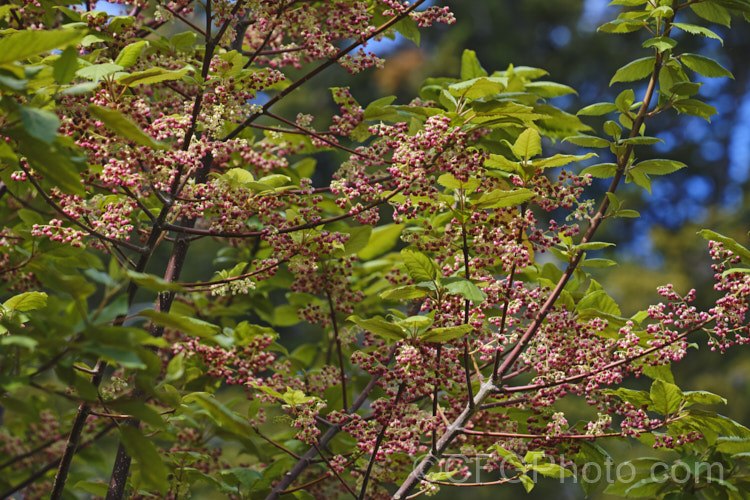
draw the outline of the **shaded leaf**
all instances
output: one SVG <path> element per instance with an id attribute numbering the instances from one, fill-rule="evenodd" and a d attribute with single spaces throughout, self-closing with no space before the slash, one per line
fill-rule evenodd
<path id="1" fill-rule="evenodd" d="M 162 143 L 155 140 L 140 129 L 140 127 L 124 115 L 118 111 L 113 109 L 103 107 L 95 104 L 91 104 L 88 109 L 91 114 L 108 128 L 114 132 L 140 145 L 149 147 L 155 149 L 165 149 L 168 147 Z"/>

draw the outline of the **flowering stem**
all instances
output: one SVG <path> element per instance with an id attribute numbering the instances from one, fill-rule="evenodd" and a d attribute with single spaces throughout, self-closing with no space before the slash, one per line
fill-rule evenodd
<path id="1" fill-rule="evenodd" d="M 498 369 L 493 378 L 482 384 L 476 396 L 458 417 L 447 428 L 437 444 L 437 453 L 431 453 L 416 465 L 393 497 L 395 499 L 404 499 L 417 483 L 439 459 L 440 454 L 444 451 L 474 414 L 477 408 L 496 391 L 493 381 L 501 378 L 510 370 L 537 332 L 583 257 L 584 252 L 579 250 L 571 260 L 562 276 L 528 328 Z M 645 119 L 652 99 L 660 71 L 662 59 L 661 55 L 657 54 L 649 83 L 642 104 L 634 121 L 630 134 L 631 138 L 637 136 Z M 599 227 L 609 206 L 609 198 L 605 196 L 580 243 L 589 242 Z M 617 170 L 608 190 L 609 193 L 614 193 L 628 165 L 633 146 L 629 144 L 622 155 L 617 158 Z"/>
<path id="2" fill-rule="evenodd" d="M 313 461 L 318 452 L 318 447 L 325 447 L 341 429 L 341 425 L 337 424 L 329 428 L 319 439 L 316 447 L 311 447 L 289 471 L 284 474 L 281 480 L 274 487 L 265 500 L 275 500 L 289 488 L 289 487 L 299 476 Z M 353 403 L 346 413 L 353 414 L 365 403 L 370 393 L 375 387 L 382 374 L 377 374 L 372 377 L 367 385 L 359 396 Z M 387 357 L 386 364 L 390 364 L 395 352 L 396 345 L 395 344 L 389 349 Z"/>
<path id="3" fill-rule="evenodd" d="M 371 33 L 348 46 L 342 49 L 328 60 L 309 72 L 305 75 L 292 83 L 263 105 L 262 110 L 252 114 L 244 121 L 222 139 L 227 140 L 237 137 L 241 132 L 262 115 L 276 103 L 314 77 L 326 69 L 334 64 L 342 57 L 355 49 L 363 43 L 372 39 L 386 31 L 405 18 L 420 5 L 426 0 L 417 0 L 401 13 L 371 32 Z"/>
<path id="4" fill-rule="evenodd" d="M 363 478 L 363 483 L 358 500 L 364 500 L 367 489 L 367 485 L 378 451 L 391 420 L 387 420 L 383 425 L 377 437 L 367 469 Z M 405 388 L 406 383 L 402 382 L 399 386 L 398 391 L 393 402 L 394 409 L 399 402 Z"/>

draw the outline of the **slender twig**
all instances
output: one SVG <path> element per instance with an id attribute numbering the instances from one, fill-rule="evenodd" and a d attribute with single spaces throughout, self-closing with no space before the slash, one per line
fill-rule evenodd
<path id="1" fill-rule="evenodd" d="M 34 455 L 60 441 L 60 439 L 53 439 L 43 443 L 35 448 L 29 451 L 13 457 L 0 465 L 0 470 L 5 468 L 24 459 Z"/>
<path id="2" fill-rule="evenodd" d="M 655 346 L 645 350 L 636 355 L 618 360 L 614 361 L 595 370 L 553 381 L 542 383 L 519 386 L 496 388 L 497 393 L 505 394 L 538 390 L 581 381 L 587 378 L 595 375 L 629 363 L 665 348 L 704 328 L 709 323 L 716 318 L 712 316 L 690 329 L 678 335 L 661 345 Z"/>
<path id="3" fill-rule="evenodd" d="M 466 487 L 471 487 L 490 486 L 504 484 L 514 481 L 520 477 L 522 473 L 519 473 L 509 478 L 504 478 L 494 481 L 490 481 L 470 483 L 463 483 L 455 482 L 441 481 L 426 479 L 424 480 L 429 483 L 447 486 Z M 410 496 L 409 498 L 414 498 L 414 496 Z"/>
<path id="4" fill-rule="evenodd" d="M 392 164 L 392 161 L 389 161 L 382 158 L 374 158 L 366 154 L 341 145 L 338 141 L 324 137 L 317 132 L 306 128 L 282 117 L 265 110 L 264 114 L 289 126 L 293 127 L 302 133 L 306 134 L 334 147 L 349 153 L 379 164 Z"/>
<path id="5" fill-rule="evenodd" d="M 37 192 L 49 206 L 63 217 L 84 230 L 91 235 L 103 241 L 109 242 L 115 245 L 121 246 L 135 252 L 143 254 L 148 250 L 125 241 L 112 238 L 106 236 L 89 227 L 82 223 L 76 218 L 69 215 L 45 192 L 25 165 L 21 162 L 19 166 L 25 173 Z"/>
<path id="6" fill-rule="evenodd" d="M 315 220 L 298 225 L 274 230 L 273 233 L 278 234 L 285 234 L 313 228 L 333 222 L 347 219 L 358 215 L 387 202 L 402 191 L 407 186 L 401 186 L 389 192 L 387 196 L 369 203 L 358 209 L 352 209 L 346 213 L 330 217 L 323 219 Z M 235 238 L 246 238 L 263 236 L 269 234 L 268 230 L 242 232 L 206 230 L 166 223 L 164 226 L 167 230 L 212 237 Z"/>
<path id="7" fill-rule="evenodd" d="M 319 447 L 315 442 L 313 445 L 319 455 L 325 462 L 328 468 L 336 477 L 347 490 L 356 500 L 357 496 L 353 489 L 346 482 L 332 465 Z"/>
<path id="8" fill-rule="evenodd" d="M 358 500 L 364 500 L 366 494 L 368 481 L 370 477 L 377 455 L 380 446 L 385 436 L 386 431 L 390 424 L 390 417 L 383 425 L 376 439 L 368 466 L 364 475 L 359 497 Z M 394 409 L 396 408 L 406 386 L 406 382 L 401 382 L 394 400 L 393 405 Z"/>
<path id="9" fill-rule="evenodd" d="M 336 344 L 338 356 L 340 375 L 340 379 L 342 387 L 343 408 L 346 409 L 348 406 L 347 399 L 346 376 L 342 347 L 336 314 L 336 311 L 333 299 L 329 289 L 326 289 L 326 295 L 330 311 L 331 320 L 334 331 L 334 340 Z"/>
<path id="10" fill-rule="evenodd" d="M 300 456 L 296 454 L 287 448 L 268 437 L 261 433 L 257 427 L 252 427 L 258 435 L 260 437 L 275 447 L 283 451 L 296 459 L 300 460 Z"/>
<path id="11" fill-rule="evenodd" d="M 174 10 L 169 7 L 168 3 L 164 2 L 162 5 L 163 8 L 168 11 L 178 19 L 192 28 L 197 32 L 207 38 L 206 31 L 195 24 L 185 17 L 178 11 Z"/>

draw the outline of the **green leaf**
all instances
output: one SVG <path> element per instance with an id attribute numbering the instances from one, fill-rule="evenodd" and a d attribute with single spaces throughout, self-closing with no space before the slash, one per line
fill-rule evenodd
<path id="1" fill-rule="evenodd" d="M 164 81 L 179 80 L 188 73 L 188 68 L 184 68 L 172 71 L 157 67 L 146 70 L 131 73 L 118 78 L 118 83 L 130 87 L 137 85 L 148 85 Z"/>
<path id="2" fill-rule="evenodd" d="M 380 297 L 385 300 L 405 300 L 424 297 L 429 294 L 429 291 L 423 288 L 418 287 L 415 285 L 407 285 L 391 289 L 381 293 Z"/>
<path id="3" fill-rule="evenodd" d="M 68 47 L 63 51 L 58 59 L 54 62 L 53 69 L 53 75 L 57 83 L 62 84 L 69 84 L 75 76 L 75 74 L 78 69 L 78 50 L 74 47 Z"/>
<path id="4" fill-rule="evenodd" d="M 651 145 L 655 144 L 659 142 L 664 142 L 663 140 L 655 137 L 643 136 L 637 136 L 632 138 L 622 139 L 618 144 L 623 144 L 628 145 L 626 144 L 639 145 Z"/>
<path id="5" fill-rule="evenodd" d="M 400 251 L 409 275 L 415 283 L 427 281 L 434 281 L 440 274 L 437 266 L 431 258 L 420 252 L 411 248 L 407 248 Z"/>
<path id="6" fill-rule="evenodd" d="M 640 30 L 645 24 L 644 22 L 625 19 L 619 19 L 607 23 L 599 27 L 598 31 L 609 33 L 629 33 Z"/>
<path id="7" fill-rule="evenodd" d="M 505 90 L 505 85 L 497 78 L 482 77 L 451 84 L 448 88 L 451 95 L 457 97 L 463 97 L 469 99 L 479 99 L 498 94 Z"/>
<path id="8" fill-rule="evenodd" d="M 487 295 L 472 282 L 464 278 L 457 277 L 459 278 L 449 278 L 441 280 L 442 283 L 447 291 L 452 294 L 457 294 L 470 301 L 475 305 L 478 305 L 487 299 Z"/>
<path id="9" fill-rule="evenodd" d="M 650 394 L 650 398 L 652 402 L 650 408 L 662 415 L 666 415 L 671 414 L 678 410 L 683 397 L 682 393 L 678 386 L 661 380 L 656 380 L 651 384 Z"/>
<path id="10" fill-rule="evenodd" d="M 615 214 L 616 217 L 635 218 L 636 218 L 640 217 L 640 213 L 638 211 L 630 209 L 625 209 L 621 210 L 618 210 Z"/>
<path id="11" fill-rule="evenodd" d="M 574 144 L 582 147 L 603 148 L 607 148 L 610 146 L 610 142 L 604 139 L 598 137 L 586 135 L 577 135 L 564 138 L 562 142 L 570 142 Z"/>
<path id="12" fill-rule="evenodd" d="M 668 383 L 674 384 L 674 377 L 671 370 L 670 365 L 656 365 L 644 364 L 642 370 L 644 375 L 649 377 L 654 380 L 661 380 Z"/>
<path id="13" fill-rule="evenodd" d="M 712 78 L 723 77 L 728 77 L 734 79 L 733 74 L 728 70 L 712 59 L 697 54 L 685 53 L 680 56 L 679 59 L 682 63 L 690 69 L 703 76 Z"/>
<path id="14" fill-rule="evenodd" d="M 185 32 L 173 35 L 170 39 L 170 44 L 179 50 L 184 50 L 189 48 L 193 46 L 197 39 L 197 35 L 192 31 Z"/>
<path id="15" fill-rule="evenodd" d="M 81 40 L 85 36 L 85 31 L 74 30 L 70 29 L 56 30 L 28 30 L 19 31 L 3 37 L 0 41 L 0 65 L 5 65 L 16 61 L 20 61 L 39 54 L 45 53 L 54 49 L 62 49 L 74 44 Z"/>
<path id="16" fill-rule="evenodd" d="M 37 340 L 30 337 L 18 335 L 14 335 L 2 334 L 0 337 L 0 345 L 5 346 L 10 346 L 15 345 L 32 351 L 36 348 L 39 343 Z M 0 326 L 0 334 L 5 327 Z"/>
<path id="17" fill-rule="evenodd" d="M 684 23 L 676 23 L 676 22 L 671 25 L 693 35 L 697 35 L 718 40 L 719 40 L 723 46 L 723 40 L 717 34 L 710 30 L 704 27 L 696 25 Z"/>
<path id="18" fill-rule="evenodd" d="M 615 105 L 620 111 L 625 112 L 629 111 L 635 100 L 635 95 L 633 89 L 626 89 L 619 94 L 615 101 Z"/>
<path id="19" fill-rule="evenodd" d="M 108 128 L 114 132 L 140 145 L 149 147 L 155 149 L 166 149 L 169 147 L 155 140 L 140 129 L 140 127 L 124 115 L 118 111 L 113 109 L 103 107 L 95 104 L 90 104 L 88 110 L 98 120 L 99 120 Z"/>
<path id="20" fill-rule="evenodd" d="M 716 451 L 729 454 L 745 453 L 750 451 L 750 438 L 744 437 L 730 436 L 732 437 L 720 437 L 716 439 Z"/>
<path id="21" fill-rule="evenodd" d="M 535 129 L 528 128 L 521 133 L 516 141 L 511 148 L 514 155 L 520 160 L 527 160 L 541 154 L 541 140 L 539 134 Z"/>
<path id="22" fill-rule="evenodd" d="M 364 248 L 368 244 L 372 231 L 372 226 L 361 226 L 359 227 L 353 227 L 341 232 L 349 235 L 347 240 L 342 249 L 338 249 L 332 254 L 340 257 L 355 254 Z"/>
<path id="23" fill-rule="evenodd" d="M 79 481 L 73 485 L 72 489 L 75 491 L 81 491 L 92 494 L 96 497 L 105 498 L 108 490 L 108 485 L 106 482 L 84 481 Z"/>
<path id="24" fill-rule="evenodd" d="M 60 123 L 58 116 L 54 113 L 49 111 L 31 107 L 23 106 L 18 107 L 22 122 L 27 132 L 34 137 L 50 145 L 55 140 Z"/>
<path id="25" fill-rule="evenodd" d="M 418 47 L 420 43 L 420 32 L 417 24 L 414 20 L 409 17 L 405 17 L 394 25 L 395 30 L 405 38 L 414 42 Z"/>
<path id="26" fill-rule="evenodd" d="M 666 490 L 665 481 L 662 477 L 646 477 L 636 482 L 625 490 L 625 496 L 634 498 L 645 497 L 651 497 L 665 488 Z"/>
<path id="27" fill-rule="evenodd" d="M 649 0 L 612 0 L 607 6 L 627 6 L 632 7 L 641 5 L 646 4 Z"/>
<path id="28" fill-rule="evenodd" d="M 622 128 L 616 122 L 612 121 L 606 121 L 603 127 L 603 131 L 617 141 L 620 137 L 622 133 Z"/>
<path id="29" fill-rule="evenodd" d="M 702 83 L 688 82 L 678 82 L 669 89 L 669 93 L 687 97 L 693 96 L 699 92 L 700 88 L 703 84 Z"/>
<path id="30" fill-rule="evenodd" d="M 480 77 L 483 77 L 488 75 L 487 71 L 483 68 L 478 60 L 475 51 L 467 49 L 463 51 L 461 61 L 461 67 L 460 76 L 461 80 L 468 80 Z"/>
<path id="31" fill-rule="evenodd" d="M 521 482 L 526 492 L 527 493 L 528 493 L 534 488 L 535 484 L 533 479 L 527 475 L 523 473 L 520 477 Z"/>
<path id="32" fill-rule="evenodd" d="M 140 312 L 136 315 L 148 318 L 157 325 L 178 330 L 189 335 L 200 337 L 211 337 L 221 332 L 220 327 L 211 323 L 190 316 L 186 316 L 171 312 L 167 313 L 153 310 L 154 309 L 147 309 Z"/>
<path id="33" fill-rule="evenodd" d="M 149 367 L 133 349 L 107 345 L 97 344 L 92 344 L 85 346 L 84 350 L 89 353 L 92 353 L 111 362 L 116 365 L 119 365 L 127 369 L 144 370 Z"/>
<path id="34" fill-rule="evenodd" d="M 614 266 L 618 263 L 614 261 L 609 259 L 594 258 L 596 259 L 586 259 L 580 262 L 580 266 L 585 267 L 596 268 L 600 268 Z"/>
<path id="35" fill-rule="evenodd" d="M 576 249 L 581 250 L 588 251 L 593 250 L 597 250 L 613 246 L 616 244 L 604 242 L 586 242 L 588 243 L 583 243 L 575 246 Z"/>
<path id="36" fill-rule="evenodd" d="M 313 396 L 309 396 L 305 395 L 303 391 L 297 390 L 287 389 L 287 391 L 282 395 L 282 399 L 289 405 L 294 406 L 307 403 L 315 399 Z"/>
<path id="37" fill-rule="evenodd" d="M 675 102 L 673 106 L 678 112 L 688 114 L 688 115 L 701 117 L 710 122 L 710 117 L 718 113 L 717 112 L 716 108 L 697 100 L 689 99 L 683 99 Z"/>
<path id="38" fill-rule="evenodd" d="M 596 290 L 586 294 L 576 305 L 576 309 L 582 314 L 591 309 L 597 313 L 602 313 L 616 317 L 620 315 L 621 313 L 620 309 L 616 302 L 603 290 Z"/>
<path id="39" fill-rule="evenodd" d="M 165 291 L 182 291 L 185 289 L 179 283 L 169 282 L 158 276 L 143 273 L 139 273 L 128 269 L 126 269 L 125 274 L 129 279 L 140 286 L 152 291 L 160 292 Z"/>
<path id="40" fill-rule="evenodd" d="M 641 408 L 650 405 L 651 401 L 649 393 L 625 388 L 619 388 L 615 390 L 606 390 L 605 394 L 613 394 L 623 401 L 631 403 L 637 408 Z"/>
<path id="41" fill-rule="evenodd" d="M 469 324 L 452 327 L 446 327 L 436 328 L 429 330 L 420 337 L 422 341 L 435 343 L 449 341 L 462 337 L 472 331 L 473 327 Z"/>
<path id="42" fill-rule="evenodd" d="M 609 178 L 614 176 L 617 170 L 617 165 L 614 163 L 603 163 L 590 166 L 581 171 L 580 175 L 590 175 L 596 178 Z"/>
<path id="43" fill-rule="evenodd" d="M 28 311 L 42 308 L 46 306 L 47 302 L 47 294 L 43 292 L 26 292 L 14 296 L 4 302 L 2 306 L 11 311 Z"/>
<path id="44" fill-rule="evenodd" d="M 601 102 L 599 103 L 592 104 L 583 108 L 576 113 L 577 116 L 600 116 L 611 112 L 617 110 L 617 106 L 615 104 L 607 102 Z"/>
<path id="45" fill-rule="evenodd" d="M 447 481 L 460 472 L 456 470 L 451 471 L 432 472 L 426 475 L 426 477 L 429 481 Z"/>
<path id="46" fill-rule="evenodd" d="M 592 153 L 588 153 L 584 155 L 575 155 L 557 154 L 549 158 L 546 158 L 534 161 L 532 165 L 535 168 L 554 168 L 566 165 L 572 162 L 577 162 L 585 160 L 599 155 Z"/>
<path id="47" fill-rule="evenodd" d="M 651 160 L 646 160 L 637 164 L 630 169 L 630 171 L 636 170 L 642 173 L 653 175 L 663 175 L 671 173 L 686 167 L 684 163 L 678 161 L 662 159 L 655 159 Z"/>
<path id="48" fill-rule="evenodd" d="M 731 16 L 727 9 L 714 2 L 709 1 L 690 4 L 691 9 L 700 17 L 711 22 L 723 25 L 729 28 L 731 25 Z"/>
<path id="49" fill-rule="evenodd" d="M 214 397 L 206 393 L 200 392 L 196 392 L 187 395 L 182 399 L 183 403 L 196 403 L 207 412 L 213 422 L 223 429 L 242 438 L 248 438 L 252 433 L 252 429 L 247 420 L 241 417 L 221 403 Z"/>
<path id="50" fill-rule="evenodd" d="M 361 261 L 369 260 L 382 254 L 391 249 L 396 245 L 403 230 L 404 226 L 400 224 L 386 224 L 386 225 L 375 227 L 372 231 L 368 244 L 356 254 Z"/>
<path id="51" fill-rule="evenodd" d="M 449 172 L 441 175 L 437 180 L 438 184 L 450 189 L 456 190 L 461 189 L 469 193 L 470 193 L 480 186 L 480 180 L 476 178 L 472 177 L 465 182 L 459 180 Z"/>
<path id="52" fill-rule="evenodd" d="M 554 82 L 542 81 L 544 82 L 529 82 L 524 85 L 525 91 L 530 92 L 544 98 L 552 98 L 565 95 L 574 94 L 578 94 L 572 87 Z"/>
<path id="53" fill-rule="evenodd" d="M 434 321 L 432 317 L 423 315 L 416 315 L 397 320 L 398 325 L 404 329 L 413 330 L 422 330 L 427 328 L 431 326 Z"/>
<path id="54" fill-rule="evenodd" d="M 494 154 L 490 154 L 488 159 L 485 160 L 484 167 L 491 169 L 496 169 L 508 172 L 515 172 L 518 167 L 518 163 L 510 160 L 501 155 Z"/>
<path id="55" fill-rule="evenodd" d="M 655 37 L 647 40 L 643 42 L 642 47 L 646 48 L 653 47 L 660 52 L 672 49 L 677 45 L 677 41 L 671 38 L 667 37 Z"/>
<path id="56" fill-rule="evenodd" d="M 631 182 L 647 190 L 651 195 L 651 182 L 647 174 L 641 171 L 635 170 L 637 171 L 626 171 L 626 184 Z"/>
<path id="57" fill-rule="evenodd" d="M 497 189 L 482 195 L 473 205 L 480 209 L 509 207 L 518 205 L 527 201 L 534 197 L 534 192 L 525 188 L 519 188 L 514 190 L 506 191 L 501 189 Z"/>
<path id="58" fill-rule="evenodd" d="M 123 68 L 128 68 L 134 65 L 138 60 L 143 50 L 148 44 L 148 42 L 144 40 L 140 40 L 128 45 L 121 50 L 114 62 L 115 64 L 119 65 Z"/>
<path id="59" fill-rule="evenodd" d="M 687 402 L 693 404 L 707 404 L 705 405 L 727 404 L 727 400 L 719 395 L 706 391 L 687 391 L 682 394 Z"/>
<path id="60" fill-rule="evenodd" d="M 151 440 L 145 437 L 138 429 L 128 425 L 121 425 L 119 428 L 121 436 L 120 442 L 125 447 L 128 452 L 129 456 L 133 457 L 138 464 L 141 476 L 146 486 L 159 492 L 163 497 L 169 488 L 168 475 L 170 473 L 162 460 L 156 447 Z"/>
<path id="61" fill-rule="evenodd" d="M 256 482 L 263 478 L 263 474 L 261 472 L 245 467 L 237 467 L 239 468 L 224 469 L 219 473 L 223 476 L 230 476 L 236 479 L 239 484 L 244 488 L 249 491 L 251 490 Z"/>
<path id="62" fill-rule="evenodd" d="M 743 262 L 750 263 L 750 250 L 738 243 L 733 239 L 723 235 L 707 229 L 705 229 L 698 232 L 698 234 L 708 241 L 714 241 L 722 243 L 725 249 L 732 251 L 736 255 L 740 257 Z"/>
<path id="63" fill-rule="evenodd" d="M 639 80 L 648 77 L 653 72 L 655 61 L 655 56 L 650 56 L 635 60 L 618 69 L 610 81 L 609 86 L 617 82 L 629 82 Z"/>
<path id="64" fill-rule="evenodd" d="M 539 463 L 539 464 L 530 465 L 530 469 L 540 473 L 544 476 L 549 477 L 556 477 L 561 479 L 564 477 L 570 477 L 573 473 L 571 470 L 564 468 L 559 465 L 552 463 Z"/>
<path id="65" fill-rule="evenodd" d="M 122 66 L 112 63 L 102 63 L 83 67 L 77 70 L 75 74 L 79 77 L 94 81 L 98 81 L 103 80 L 106 76 L 120 72 L 124 69 Z"/>
<path id="66" fill-rule="evenodd" d="M 407 337 L 407 333 L 399 326 L 391 323 L 379 316 L 368 319 L 362 319 L 357 316 L 349 316 L 347 319 L 364 329 L 384 338 L 390 340 L 401 340 Z"/>

